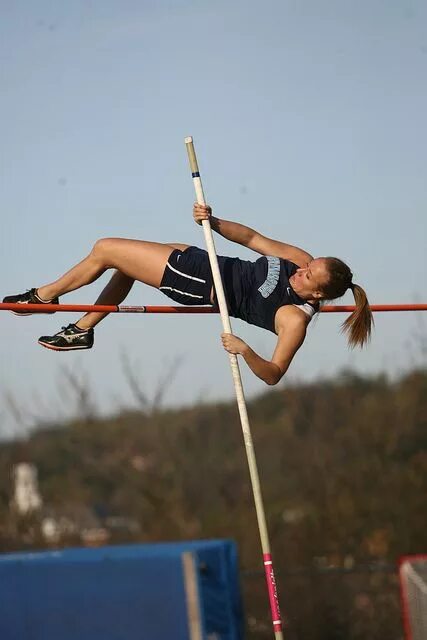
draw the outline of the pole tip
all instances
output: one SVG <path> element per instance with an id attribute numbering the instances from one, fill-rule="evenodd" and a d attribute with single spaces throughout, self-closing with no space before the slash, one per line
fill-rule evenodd
<path id="1" fill-rule="evenodd" d="M 193 142 L 193 138 L 190 136 L 189 136 L 185 138 L 185 143 L 188 144 Z"/>

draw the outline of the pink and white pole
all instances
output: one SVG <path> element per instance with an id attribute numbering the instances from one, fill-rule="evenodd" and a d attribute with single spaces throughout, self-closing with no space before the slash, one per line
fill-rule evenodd
<path id="1" fill-rule="evenodd" d="M 275 640 L 283 640 L 282 624 L 276 583 L 274 573 L 269 540 L 257 466 L 242 383 L 237 355 L 229 354 L 230 362 L 246 451 L 256 511 L 260 536 L 273 625 Z M 202 224 L 211 266 L 217 299 L 224 332 L 232 333 L 231 325 L 218 263 L 211 226 L 209 220 L 203 220 Z M 185 142 L 188 153 L 197 202 L 205 205 L 205 199 L 192 137 L 186 137 Z"/>

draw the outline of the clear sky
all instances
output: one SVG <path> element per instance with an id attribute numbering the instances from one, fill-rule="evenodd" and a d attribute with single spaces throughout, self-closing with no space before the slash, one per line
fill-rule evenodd
<path id="1" fill-rule="evenodd" d="M 426 218 L 427 200 L 427 5 L 421 0 L 392 1 L 244 0 L 75 0 L 70 4 L 43 0 L 0 0 L 1 244 L 0 290 L 4 296 L 51 281 L 88 253 L 95 240 L 108 235 L 203 245 L 203 233 L 190 217 L 194 194 L 184 143 L 185 136 L 193 135 L 207 198 L 219 217 L 231 218 L 318 255 L 336 255 L 346 260 L 373 303 L 427 302 Z M 233 391 L 227 356 L 220 345 L 219 317 L 113 316 L 97 329 L 95 349 L 75 354 L 50 352 L 36 345 L 39 335 L 53 333 L 76 317 L 67 315 L 21 318 L 2 312 L 0 346 L 0 422 L 4 433 L 17 429 L 5 398 L 13 397 L 26 417 L 56 418 L 71 411 L 73 394 L 67 387 L 65 370 L 87 382 L 97 407 L 104 412 L 133 403 L 121 360 L 126 353 L 146 394 L 151 395 L 177 357 L 181 363 L 164 399 L 170 405 L 232 397 Z M 366 374 L 384 370 L 394 375 L 421 361 L 419 342 L 427 330 L 427 317 L 410 313 L 377 315 L 372 345 L 365 352 L 349 352 L 338 330 L 342 317 L 328 315 L 318 318 L 288 374 L 287 381 L 310 380 L 350 367 Z M 234 320 L 233 330 L 267 358 L 275 343 L 274 335 Z M 128 299 L 129 304 L 170 304 L 160 293 L 137 284 Z M 63 302 L 92 303 L 106 281 L 106 275 L 99 282 L 63 298 Z M 268 388 L 241 365 L 247 396 Z M 248 251 L 218 238 L 218 253 L 248 257 Z"/>

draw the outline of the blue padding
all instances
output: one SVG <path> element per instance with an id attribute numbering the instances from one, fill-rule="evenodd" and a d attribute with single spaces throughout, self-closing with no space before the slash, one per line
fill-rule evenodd
<path id="1" fill-rule="evenodd" d="M 169 640 L 190 640 L 182 562 L 182 552 L 192 551 L 196 560 L 200 607 L 204 640 L 210 636 L 220 640 L 239 640 L 243 639 L 241 606 L 236 547 L 232 541 L 215 541 L 201 541 L 172 544 L 134 545 L 85 549 L 70 549 L 53 552 L 8 554 L 0 555 L 0 638 L 6 640 Z"/>

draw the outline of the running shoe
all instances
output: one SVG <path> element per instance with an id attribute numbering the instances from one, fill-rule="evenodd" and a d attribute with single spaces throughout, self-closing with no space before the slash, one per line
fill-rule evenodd
<path id="1" fill-rule="evenodd" d="M 69 324 L 68 326 L 64 327 L 57 333 L 52 336 L 43 336 L 39 338 L 38 343 L 42 346 L 46 348 L 59 351 L 78 350 L 88 349 L 92 348 L 94 341 L 94 332 L 93 328 L 87 330 L 81 329 L 74 324 Z"/>
<path id="2" fill-rule="evenodd" d="M 37 288 L 33 288 L 28 291 L 22 294 L 7 296 L 3 298 L 3 303 L 13 303 L 25 305 L 26 304 L 37 304 L 41 305 L 46 304 L 59 304 L 59 298 L 57 297 L 49 301 L 45 301 L 40 298 L 37 294 Z M 39 313 L 33 311 L 29 312 L 24 310 L 22 311 L 18 311 L 14 310 L 12 313 L 23 316 L 30 315 L 34 313 Z M 42 311 L 41 309 L 40 313 L 52 314 L 56 311 Z"/>

